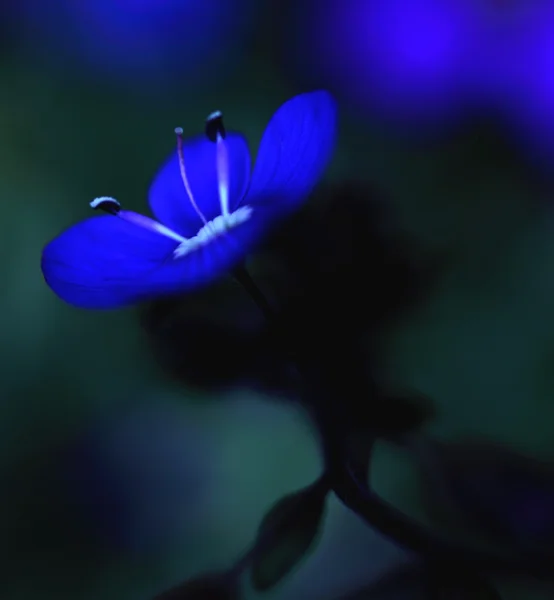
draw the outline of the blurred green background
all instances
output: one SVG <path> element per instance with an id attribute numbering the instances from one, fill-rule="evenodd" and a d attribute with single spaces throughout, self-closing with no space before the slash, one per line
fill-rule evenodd
<path id="1" fill-rule="evenodd" d="M 145 600 L 191 575 L 230 564 L 251 542 L 264 512 L 283 494 L 307 484 L 317 476 L 321 461 L 308 421 L 297 408 L 270 401 L 262 395 L 240 390 L 224 401 L 203 398 L 169 381 L 153 362 L 133 309 L 100 313 L 77 310 L 62 303 L 44 283 L 40 269 L 41 247 L 66 227 L 89 215 L 89 201 L 100 195 L 113 195 L 130 209 L 144 212 L 150 179 L 173 146 L 173 127 L 182 125 L 186 134 L 196 133 L 210 110 L 223 109 L 228 127 L 245 132 L 254 151 L 270 115 L 285 99 L 303 90 L 298 78 L 288 77 L 273 48 L 275 11 L 257 14 L 252 31 L 230 65 L 189 82 L 178 78 L 162 89 L 122 84 L 62 68 L 25 52 L 22 44 L 7 45 L 0 64 L 0 195 L 2 206 L 0 245 L 1 490 L 0 595 L 1 599 Z M 554 458 L 554 316 L 554 234 L 552 196 L 538 186 L 520 148 L 487 122 L 471 122 L 435 140 L 408 138 L 370 120 L 363 123 L 345 110 L 342 114 L 341 139 L 328 180 L 352 179 L 373 181 L 390 194 L 399 230 L 413 236 L 426 250 L 449 254 L 449 267 L 425 305 L 390 331 L 384 351 L 385 370 L 392 385 L 416 388 L 436 401 L 439 415 L 429 430 L 445 439 L 476 433 L 539 457 Z M 58 460 L 98 422 L 115 422 L 157 407 L 181 427 L 191 462 L 201 463 L 210 473 L 208 488 L 199 492 L 197 517 L 167 543 L 120 549 L 110 554 L 91 543 L 71 514 L 59 480 Z M 369 581 L 407 556 L 364 525 L 332 498 L 321 545 L 300 570 L 264 598 L 298 600 L 325 599 Z M 375 486 L 388 498 L 422 519 L 412 469 L 393 452 L 382 450 L 376 459 Z M 503 589 L 506 599 L 551 597 L 552 591 L 524 583 Z M 183 451 L 178 443 L 162 452 L 162 463 Z M 144 445 L 144 460 L 156 464 L 158 454 Z"/>

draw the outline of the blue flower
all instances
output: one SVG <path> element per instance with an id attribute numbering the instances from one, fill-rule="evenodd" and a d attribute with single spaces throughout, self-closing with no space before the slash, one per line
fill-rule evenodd
<path id="1" fill-rule="evenodd" d="M 251 160 L 246 140 L 241 134 L 224 131 L 221 112 L 212 113 L 206 121 L 206 134 L 184 141 L 181 130 L 177 128 L 177 148 L 155 178 L 149 192 L 150 207 L 158 220 L 123 209 L 115 199 L 102 197 L 91 202 L 92 208 L 105 210 L 109 215 L 90 218 L 69 228 L 45 247 L 42 256 L 42 269 L 46 282 L 63 300 L 77 307 L 96 309 L 115 308 L 162 295 L 189 291 L 205 285 L 224 275 L 241 262 L 275 221 L 285 216 L 299 206 L 321 177 L 332 155 L 336 136 L 336 108 L 333 98 L 325 91 L 316 91 L 294 97 L 279 108 L 270 121 L 262 137 L 255 166 L 251 175 Z"/>
<path id="2" fill-rule="evenodd" d="M 81 73 L 95 71 L 97 75 L 117 77 L 117 81 L 171 83 L 177 78 L 199 77 L 208 72 L 218 72 L 218 79 L 230 71 L 238 55 L 241 42 L 255 24 L 256 5 L 253 0 L 138 0 L 51 0 L 20 0 L 16 2 L 3 2 L 0 9 L 3 18 L 15 32 L 16 39 L 23 38 L 30 52 L 40 52 L 42 57 L 51 63 L 73 66 Z"/>
<path id="3" fill-rule="evenodd" d="M 424 117 L 432 122 L 454 114 L 465 101 L 467 93 L 467 72 L 471 67 L 478 30 L 472 10 L 472 3 L 465 0 L 333 0 L 323 3 L 313 0 L 304 14 L 305 27 L 300 29 L 303 33 L 299 41 L 308 58 L 307 66 L 317 72 L 354 106 L 391 117 Z"/>
<path id="4" fill-rule="evenodd" d="M 516 1 L 414 0 L 305 0 L 306 7 L 301 14 L 298 40 L 294 54 L 295 66 L 302 64 L 352 105 L 366 114 L 380 115 L 405 126 L 415 124 L 424 119 L 428 135 L 430 124 L 458 118 L 469 111 L 499 112 L 502 122 L 507 116 L 528 140 L 551 159 L 554 147 L 554 5 L 551 0 Z M 297 61 L 299 44 L 304 61 Z"/>

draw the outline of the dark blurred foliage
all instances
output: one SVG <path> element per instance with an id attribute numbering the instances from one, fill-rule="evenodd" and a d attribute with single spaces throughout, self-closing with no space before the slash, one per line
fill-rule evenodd
<path id="1" fill-rule="evenodd" d="M 340 400 L 343 409 L 359 426 L 370 425 L 373 430 L 386 429 L 396 421 L 407 426 L 419 424 L 429 413 L 430 405 L 418 401 L 410 402 L 395 393 L 380 389 L 378 353 L 383 334 L 391 323 L 416 307 L 431 290 L 444 265 L 444 258 L 426 254 L 414 241 L 394 231 L 394 220 L 386 208 L 386 200 L 374 189 L 354 182 L 322 190 L 314 199 L 314 204 L 298 215 L 271 239 L 265 251 L 278 256 L 285 266 L 291 281 L 279 315 L 274 324 L 277 337 L 290 345 L 293 354 L 316 379 L 319 392 L 336 402 Z"/>
<path id="2" fill-rule="evenodd" d="M 312 204 L 282 225 L 263 247 L 256 265 L 278 265 L 278 276 L 269 290 L 274 305 L 274 315 L 268 323 L 238 284 L 223 283 L 190 297 L 156 301 L 146 308 L 143 321 L 156 356 L 163 366 L 187 384 L 215 388 L 239 382 L 251 384 L 295 397 L 294 386 L 299 380 L 290 363 L 300 362 L 302 368 L 318 375 L 318 389 L 325 388 L 327 397 L 340 400 L 359 425 L 371 423 L 372 429 L 389 432 L 417 427 L 433 414 L 432 405 L 425 399 L 381 391 L 377 386 L 379 340 L 390 323 L 418 305 L 430 290 L 445 264 L 444 258 L 426 255 L 412 240 L 395 232 L 392 216 L 375 190 L 359 184 L 349 183 L 325 189 L 315 195 Z M 374 373 L 368 372 L 368 365 L 373 365 Z"/>
<path id="3" fill-rule="evenodd" d="M 421 445 L 416 453 L 426 482 L 425 488 L 430 514 L 440 521 L 456 526 L 463 525 L 484 536 L 494 543 L 526 553 L 554 554 L 554 516 L 551 509 L 554 504 L 554 465 L 547 461 L 530 458 L 512 449 L 483 440 L 469 440 L 456 442 L 442 442 L 434 441 Z"/>
<path id="4" fill-rule="evenodd" d="M 477 189 L 495 179 L 510 181 L 512 185 L 531 191 L 531 200 L 528 207 L 535 215 L 538 206 L 544 206 L 554 187 L 551 170 L 537 169 L 538 154 L 531 149 L 521 147 L 521 139 L 515 131 L 511 130 L 503 116 L 495 111 L 488 110 L 466 115 L 454 124 L 438 139 L 428 139 L 424 145 L 425 149 L 438 152 L 441 147 L 444 153 L 443 159 L 436 157 L 442 167 L 439 177 L 445 193 L 458 193 L 462 191 L 467 195 L 467 188 Z M 484 222 L 487 210 L 493 210 L 498 218 L 502 218 L 502 209 L 506 210 L 506 198 L 499 195 L 490 195 L 487 205 L 476 205 L 474 214 L 475 224 L 479 225 L 480 219 Z M 420 143 L 416 138 L 411 142 L 418 148 Z"/>
<path id="5" fill-rule="evenodd" d="M 59 468 L 59 461 L 66 451 L 60 441 L 54 448 L 42 448 L 42 452 L 28 456 L 13 464 L 12 470 L 3 474 L 2 487 L 5 491 L 4 497 L 3 538 L 2 559 L 3 563 L 2 594 L 6 598 L 18 592 L 23 582 L 33 573 L 33 579 L 41 579 L 41 590 L 45 597 L 52 597 L 56 594 L 61 597 L 80 596 L 101 572 L 112 564 L 114 556 L 98 546 L 68 499 Z M 60 571 L 65 572 L 65 576 L 60 579 Z"/>
<path id="6" fill-rule="evenodd" d="M 54 69 L 65 76 L 97 80 L 101 83 L 131 84 L 139 92 L 146 83 L 169 90 L 173 89 L 176 78 L 187 78 L 190 82 L 201 83 L 207 70 L 215 73 L 220 81 L 229 76 L 244 48 L 253 37 L 253 27 L 257 6 L 249 0 L 206 0 L 201 3 L 189 0 L 86 0 L 76 3 L 69 0 L 52 0 L 47 3 L 35 0 L 5 3 L 3 17 L 13 34 L 14 40 L 21 51 L 43 64 L 45 69 Z"/>
<path id="7" fill-rule="evenodd" d="M 262 315 L 238 283 L 230 278 L 188 296 L 157 300 L 144 307 L 141 316 L 141 321 L 148 338 L 153 355 L 166 373 L 189 386 L 212 391 L 225 390 L 240 384 L 247 384 L 267 391 L 292 390 L 292 383 L 277 349 L 271 344 Z"/>
<path id="8" fill-rule="evenodd" d="M 267 244 L 266 251 L 282 260 L 291 278 L 291 313 L 298 312 L 325 326 L 348 330 L 351 336 L 354 330 L 369 331 L 374 335 L 392 319 L 398 318 L 402 311 L 415 309 L 440 271 L 439 257 L 426 256 L 416 242 L 398 232 L 388 198 L 381 191 L 363 183 L 347 182 L 321 189 L 313 198 L 311 205 L 288 221 Z M 369 275 L 369 281 L 361 275 Z"/>
<path id="9" fill-rule="evenodd" d="M 1 583 L 3 598 L 19 590 L 24 579 L 40 579 L 43 597 L 85 598 L 101 574 L 130 559 L 138 565 L 165 555 L 195 531 L 194 521 L 204 513 L 202 507 L 209 492 L 211 462 L 206 440 L 201 440 L 179 408 L 169 405 L 129 405 L 117 414 L 90 421 L 72 433 L 57 437 L 56 442 L 45 443 L 13 463 L 10 471 L 4 471 L 0 480 L 3 489 L 1 558 L 3 562 Z"/>
<path id="10" fill-rule="evenodd" d="M 183 584 L 170 589 L 156 596 L 153 600 L 239 600 L 239 594 L 236 583 L 225 574 L 215 573 L 207 575 L 200 576 Z"/>
<path id="11" fill-rule="evenodd" d="M 208 482 L 212 458 L 207 441 L 199 439 L 199 435 L 187 421 L 186 415 L 176 407 L 159 403 L 155 406 L 136 406 L 89 425 L 67 450 L 59 466 L 60 475 L 65 483 L 65 492 L 82 522 L 87 524 L 91 538 L 95 538 L 100 547 L 133 555 L 154 555 L 191 534 L 193 521 L 201 514 L 200 506 L 204 503 L 209 492 Z"/>

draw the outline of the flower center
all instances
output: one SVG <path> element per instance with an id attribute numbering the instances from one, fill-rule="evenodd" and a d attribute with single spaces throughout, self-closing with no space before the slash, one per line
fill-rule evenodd
<path id="1" fill-rule="evenodd" d="M 252 208 L 248 206 L 243 206 L 231 213 L 223 214 L 208 222 L 200 229 L 197 235 L 180 243 L 173 253 L 173 257 L 176 259 L 180 258 L 206 244 L 218 236 L 224 233 L 230 229 L 244 222 L 250 218 L 252 212 Z"/>

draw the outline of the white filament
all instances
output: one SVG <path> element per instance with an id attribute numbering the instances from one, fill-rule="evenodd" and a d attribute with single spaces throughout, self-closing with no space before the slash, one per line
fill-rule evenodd
<path id="1" fill-rule="evenodd" d="M 181 177 L 189 200 L 193 208 L 204 224 L 206 224 L 207 220 L 201 211 L 196 202 L 192 193 L 186 172 L 184 156 L 183 143 L 183 129 L 180 127 L 175 128 L 175 133 L 177 136 L 177 141 L 179 165 Z"/>
<path id="2" fill-rule="evenodd" d="M 151 218 L 133 211 L 124 210 L 120 210 L 112 215 L 138 226 L 152 231 L 162 235 L 182 244 L 188 240 L 171 229 Z M 122 205 L 115 198 L 103 196 L 95 199 L 89 203 L 94 210 L 104 203 L 116 204 L 119 209 Z"/>
<path id="3" fill-rule="evenodd" d="M 122 219 L 149 230 L 153 231 L 180 243 L 185 243 L 187 239 L 164 225 L 142 214 L 131 211 L 122 210 L 116 215 Z"/>
<path id="4" fill-rule="evenodd" d="M 217 134 L 216 149 L 216 162 L 218 185 L 218 191 L 222 215 L 227 217 L 229 214 L 229 161 L 227 148 L 223 139 L 219 133 Z"/>

